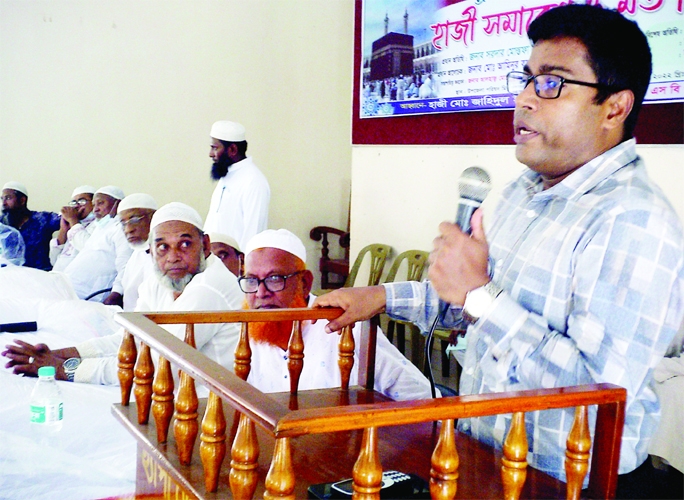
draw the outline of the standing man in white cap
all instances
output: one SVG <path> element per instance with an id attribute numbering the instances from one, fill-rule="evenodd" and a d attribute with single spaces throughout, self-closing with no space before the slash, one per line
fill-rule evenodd
<path id="1" fill-rule="evenodd" d="M 24 185 L 18 182 L 12 181 L 5 184 L 2 190 L 2 215 L 0 222 L 15 228 L 21 233 L 26 247 L 25 256 L 25 266 L 45 270 L 51 270 L 51 265 L 49 255 L 49 244 L 53 233 L 60 228 L 60 217 L 57 213 L 42 211 L 32 211 L 27 208 L 28 190 Z"/>
<path id="2" fill-rule="evenodd" d="M 213 124 L 210 134 L 212 140 L 209 157 L 214 161 L 211 172 L 212 179 L 219 181 L 213 193 L 204 229 L 206 233 L 217 232 L 232 235 L 242 248 L 252 236 L 268 228 L 268 212 L 270 200 L 270 189 L 267 179 L 254 163 L 251 157 L 246 157 L 247 145 L 244 127 L 239 123 L 228 121 L 219 121 Z"/>
<path id="3" fill-rule="evenodd" d="M 149 194 L 141 193 L 135 193 L 125 197 L 119 204 L 117 210 L 122 229 L 126 239 L 133 252 L 126 265 L 121 282 L 114 283 L 111 293 L 103 302 L 107 305 L 119 305 L 126 311 L 134 311 L 138 298 L 138 289 L 143 280 L 154 273 L 153 263 L 150 255 L 148 239 L 151 225 L 151 220 L 157 208 L 157 203 Z"/>
<path id="4" fill-rule="evenodd" d="M 202 219 L 196 211 L 185 204 L 174 202 L 161 207 L 151 218 L 151 251 L 156 274 L 145 279 L 139 288 L 138 311 L 219 311 L 239 309 L 243 298 L 236 277 L 209 251 L 209 238 L 202 231 Z M 99 384 L 118 385 L 118 351 L 123 333 L 123 329 L 115 334 L 90 340 L 77 346 L 52 351 L 44 344 L 33 345 L 20 341 L 8 346 L 4 354 L 9 360 L 7 367 L 14 367 L 14 373 L 35 377 L 40 366 L 56 366 L 56 379 Z M 239 334 L 239 324 L 197 324 L 194 329 L 197 349 L 226 368 L 233 370 L 234 354 Z M 165 329 L 180 339 L 184 339 L 185 325 L 164 325 Z"/>
<path id="5" fill-rule="evenodd" d="M 249 309 L 269 309 L 307 307 L 316 298 L 310 295 L 313 278 L 312 273 L 306 269 L 306 251 L 300 239 L 292 233 L 284 229 L 263 231 L 250 240 L 245 249 L 245 264 L 244 274 L 238 281 L 242 290 L 246 295 L 246 302 Z M 251 370 L 247 382 L 264 392 L 283 392 L 291 389 L 287 364 L 287 351 L 292 325 L 292 321 L 260 324 L 250 324 L 249 337 L 252 354 Z M 374 389 L 396 400 L 427 399 L 431 397 L 430 384 L 423 374 L 391 344 L 385 335 L 378 333 L 377 341 Z M 325 333 L 323 322 L 304 324 L 302 331 L 305 358 L 299 388 L 303 390 L 335 387 L 340 385 L 341 378 L 338 366 L 338 350 L 339 336 Z M 357 346 L 350 384 L 355 385 L 358 379 L 358 350 L 366 346 L 360 346 L 360 323 L 352 330 Z"/>
<path id="6" fill-rule="evenodd" d="M 85 228 L 79 228 L 80 224 L 71 229 L 80 233 L 74 236 L 75 247 L 79 249 L 79 234 L 84 233 L 91 233 L 74 259 L 67 266 L 64 271 L 70 278 L 75 292 L 80 299 L 87 299 L 97 292 L 103 292 L 91 298 L 103 301 L 107 296 L 111 288 L 120 283 L 127 262 L 133 250 L 128 244 L 119 222 L 115 217 L 118 204 L 124 197 L 123 191 L 115 186 L 106 186 L 97 190 L 93 198 L 93 202 L 96 221 Z"/>
<path id="7" fill-rule="evenodd" d="M 50 241 L 50 261 L 55 271 L 63 271 L 76 255 L 79 250 L 72 242 L 75 232 L 70 232 L 71 228 L 79 224 L 86 229 L 95 219 L 93 211 L 93 196 L 95 192 L 95 188 L 89 185 L 83 185 L 74 189 L 71 196 L 71 201 L 61 209 L 61 219 L 60 228 L 57 236 Z"/>

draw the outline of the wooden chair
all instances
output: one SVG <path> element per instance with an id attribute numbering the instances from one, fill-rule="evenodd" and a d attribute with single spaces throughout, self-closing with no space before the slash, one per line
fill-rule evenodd
<path id="1" fill-rule="evenodd" d="M 315 241 L 322 241 L 321 257 L 319 260 L 319 270 L 321 273 L 321 287 L 324 289 L 335 289 L 343 286 L 349 274 L 349 258 L 350 232 L 326 226 L 316 226 L 310 230 L 310 238 Z M 330 244 L 329 235 L 334 235 L 338 237 L 338 242 L 341 249 L 343 249 L 343 257 L 338 259 L 331 259 L 329 246 Z M 338 277 L 338 279 L 333 279 L 333 275 Z"/>
<path id="2" fill-rule="evenodd" d="M 454 499 L 457 492 L 464 498 L 578 498 L 591 459 L 588 495 L 593 498 L 614 498 L 627 390 L 607 384 L 414 401 L 395 402 L 373 392 L 375 320 L 361 337 L 359 387 L 348 386 L 355 345 L 349 327 L 340 335 L 341 388 L 298 392 L 296 380 L 305 361 L 300 321 L 338 317 L 341 309 L 292 309 L 286 310 L 177 313 L 120 313 L 116 319 L 126 330 L 118 358 L 123 403 L 114 406 L 113 413 L 138 439 L 138 477 L 136 497 L 162 495 L 166 498 L 251 498 L 256 495 L 268 498 L 305 498 L 307 485 L 353 477 L 355 498 L 378 499 L 383 468 L 402 470 L 429 479 L 431 498 Z M 292 385 L 289 394 L 264 394 L 245 382 L 250 369 L 249 322 L 294 320 L 288 353 Z M 566 456 L 567 485 L 527 466 L 527 442 L 524 412 L 576 406 L 574 424 L 568 436 Z M 235 373 L 231 373 L 193 348 L 195 323 L 242 322 L 243 326 L 235 358 Z M 454 431 L 454 419 L 512 412 L 511 425 L 501 452 Z M 186 343 L 181 341 L 157 325 L 186 323 Z M 588 419 L 588 405 L 598 405 L 592 451 Z M 199 401 L 196 394 L 195 380 L 211 390 L 208 400 Z M 171 363 L 181 371 L 180 386 L 175 397 Z M 152 360 L 151 349 L 160 354 L 156 371 Z M 230 453 L 229 465 L 222 465 L 226 453 Z M 133 391 L 136 403 L 128 402 Z"/>

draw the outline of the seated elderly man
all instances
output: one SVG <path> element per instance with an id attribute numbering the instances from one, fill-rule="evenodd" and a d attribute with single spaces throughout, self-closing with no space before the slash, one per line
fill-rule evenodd
<path id="1" fill-rule="evenodd" d="M 74 259 L 67 266 L 64 271 L 69 277 L 77 296 L 82 299 L 86 299 L 99 292 L 103 292 L 95 297 L 102 302 L 107 296 L 111 288 L 119 286 L 127 262 L 132 252 L 121 229 L 119 221 L 115 219 L 118 204 L 124 197 L 123 191 L 115 186 L 106 186 L 97 190 L 93 198 L 93 202 L 96 221 L 87 227 L 79 224 L 72 228 L 74 232 L 74 245 L 81 249 Z"/>
<path id="2" fill-rule="evenodd" d="M 240 250 L 238 243 L 233 237 L 222 233 L 213 232 L 209 234 L 212 253 L 217 256 L 232 273 L 237 276 L 241 275 L 242 266 L 244 258 L 244 254 Z"/>
<path id="3" fill-rule="evenodd" d="M 306 251 L 300 239 L 286 229 L 263 231 L 252 238 L 245 249 L 245 265 L 244 274 L 238 281 L 242 290 L 246 295 L 246 302 L 249 309 L 269 309 L 307 307 L 314 299 L 310 294 L 313 278 L 312 273 L 305 268 Z M 293 322 L 250 324 L 249 337 L 252 354 L 251 370 L 247 382 L 264 392 L 284 392 L 290 389 L 286 352 Z M 395 400 L 427 399 L 431 397 L 430 384 L 420 371 L 397 350 L 384 335 L 378 334 L 377 343 L 374 389 Z M 302 332 L 304 344 L 304 364 L 299 385 L 301 390 L 335 387 L 340 385 L 341 379 L 338 364 L 338 335 L 325 333 L 323 322 L 305 325 Z M 356 384 L 358 379 L 360 324 L 353 329 L 357 349 L 350 384 Z"/>
<path id="4" fill-rule="evenodd" d="M 237 280 L 209 250 L 209 238 L 202 231 L 202 219 L 195 210 L 185 204 L 173 202 L 162 207 L 151 218 L 151 254 L 154 261 L 155 275 L 144 280 L 139 289 L 137 311 L 219 311 L 239 308 L 243 298 Z M 10 344 L 2 354 L 10 359 L 6 366 L 18 374 L 36 377 L 39 366 L 55 366 L 57 379 L 99 384 L 118 385 L 118 365 L 117 355 L 123 334 L 122 330 L 114 334 L 84 342 L 75 347 L 51 350 L 44 344 L 33 345 L 17 340 L 15 344 Z M 195 337 L 197 349 L 227 368 L 232 369 L 239 331 L 239 324 L 202 324 L 195 327 Z M 180 338 L 184 338 L 184 325 L 166 325 L 167 331 Z"/>
<path id="5" fill-rule="evenodd" d="M 54 212 L 36 211 L 29 210 L 27 205 L 28 191 L 24 185 L 18 182 L 8 182 L 2 188 L 2 216 L 0 222 L 19 230 L 25 243 L 25 261 L 24 266 L 44 270 L 51 270 L 49 255 L 49 243 L 53 233 L 60 228 L 60 216 Z"/>
<path id="6" fill-rule="evenodd" d="M 74 189 L 71 196 L 71 201 L 61 209 L 61 218 L 59 232 L 50 242 L 50 261 L 55 271 L 63 271 L 66 267 L 74 258 L 80 249 L 74 245 L 73 239 L 75 232 L 70 229 L 78 225 L 84 228 L 89 226 L 95 219 L 95 215 L 93 212 L 93 196 L 96 189 L 89 185 L 83 185 Z"/>
<path id="7" fill-rule="evenodd" d="M 127 241 L 133 252 L 126 265 L 121 282 L 115 282 L 109 295 L 103 302 L 107 305 L 119 305 L 126 311 L 134 311 L 138 298 L 138 289 L 143 280 L 154 273 L 153 261 L 150 255 L 148 238 L 150 231 L 151 219 L 157 208 L 157 203 L 150 195 L 142 193 L 136 193 L 127 196 L 120 203 L 118 207 L 118 215 L 121 227 Z"/>

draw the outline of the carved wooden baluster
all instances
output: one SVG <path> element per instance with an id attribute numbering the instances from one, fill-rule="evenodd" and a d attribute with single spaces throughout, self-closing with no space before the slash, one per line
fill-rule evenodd
<path id="1" fill-rule="evenodd" d="M 234 371 L 237 376 L 246 381 L 251 369 L 251 357 L 252 353 L 249 345 L 248 328 L 248 323 L 242 323 L 239 339 L 235 352 L 234 367 Z"/>
<path id="2" fill-rule="evenodd" d="M 575 417 L 567 441 L 565 468 L 567 479 L 567 499 L 579 499 L 582 485 L 588 469 L 588 463 L 592 442 L 588 422 L 588 411 L 586 406 L 580 406 L 575 409 Z"/>
<path id="3" fill-rule="evenodd" d="M 504 491 L 504 498 L 509 499 L 518 499 L 526 479 L 528 444 L 525 426 L 525 416 L 524 412 L 517 412 L 512 415 L 511 425 L 503 446 L 502 469 L 502 476 Z"/>
<path id="4" fill-rule="evenodd" d="M 198 431 L 198 400 L 193 379 L 187 373 L 182 372 L 180 378 L 180 386 L 175 406 L 174 435 L 177 445 L 180 463 L 185 466 L 190 464 L 194 445 Z"/>
<path id="5" fill-rule="evenodd" d="M 285 498 L 284 499 L 294 500 L 295 477 L 291 457 L 290 443 L 289 438 L 280 438 L 276 439 L 273 457 L 265 482 L 266 490 L 264 494 L 265 499 Z"/>
<path id="6" fill-rule="evenodd" d="M 361 448 L 358 458 L 353 468 L 353 480 L 354 500 L 378 500 L 380 497 L 380 491 L 382 483 L 382 469 L 378 453 L 378 439 L 376 426 L 364 429 Z"/>
<path id="7" fill-rule="evenodd" d="M 244 415 L 240 415 L 238 429 L 231 450 L 231 458 L 229 480 L 233 498 L 252 498 L 257 487 L 258 477 L 257 469 L 258 465 L 259 447 L 254 422 Z"/>
<path id="8" fill-rule="evenodd" d="M 152 361 L 150 348 L 147 344 L 142 344 L 141 351 L 134 370 L 135 375 L 134 380 L 135 385 L 134 390 L 134 394 L 137 405 L 138 424 L 148 424 L 152 398 L 152 384 L 154 373 L 154 366 Z"/>
<path id="9" fill-rule="evenodd" d="M 454 424 L 454 420 L 448 419 L 441 422 L 441 428 L 439 438 L 431 458 L 430 482 L 430 490 L 431 498 L 441 500 L 449 500 L 455 497 L 457 490 L 457 486 L 459 459 L 455 443 Z"/>
<path id="10" fill-rule="evenodd" d="M 194 332 L 194 324 L 190 323 L 188 323 L 187 325 L 186 323 L 186 328 L 184 342 L 192 347 L 196 349 L 195 337 Z"/>
<path id="11" fill-rule="evenodd" d="M 291 336 L 288 345 L 288 369 L 290 377 L 290 393 L 294 395 L 297 394 L 298 386 L 304 362 L 304 345 L 303 341 L 300 321 L 294 321 Z"/>
<path id="12" fill-rule="evenodd" d="M 210 392 L 208 399 L 206 410 L 202 423 L 202 429 L 200 449 L 200 455 L 202 463 L 204 467 L 205 487 L 208 492 L 215 492 L 218 487 L 220 468 L 226 453 L 226 422 L 221 398 L 212 392 Z"/>
<path id="13" fill-rule="evenodd" d="M 118 377 L 120 382 L 121 392 L 121 402 L 122 406 L 128 406 L 133 385 L 133 380 L 134 376 L 133 371 L 137 355 L 137 350 L 133 335 L 126 330 L 123 336 L 121 345 L 118 354 Z"/>
<path id="14" fill-rule="evenodd" d="M 157 371 L 153 385 L 152 406 L 152 411 L 156 426 L 158 443 L 165 443 L 167 440 L 168 432 L 174 409 L 173 398 L 174 383 L 173 379 L 170 362 L 166 359 L 160 356 Z"/>
<path id="15" fill-rule="evenodd" d="M 194 444 L 197 437 L 199 425 L 198 422 L 198 400 L 194 380 L 186 372 L 181 372 L 179 389 L 175 407 L 174 436 L 177 444 L 179 459 L 181 465 L 190 465 Z M 193 347 L 196 347 L 194 336 L 194 324 L 187 324 L 186 329 L 185 342 Z"/>
<path id="16" fill-rule="evenodd" d="M 338 364 L 341 375 L 341 389 L 346 392 L 349 388 L 349 384 L 351 372 L 354 364 L 354 357 L 355 343 L 351 327 L 348 326 L 342 329 L 341 335 L 338 346 L 339 353 Z"/>

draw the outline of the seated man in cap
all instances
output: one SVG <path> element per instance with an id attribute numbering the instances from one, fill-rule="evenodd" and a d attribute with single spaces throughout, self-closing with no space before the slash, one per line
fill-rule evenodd
<path id="1" fill-rule="evenodd" d="M 155 274 L 145 279 L 139 288 L 138 311 L 218 311 L 238 309 L 243 299 L 237 280 L 209 250 L 209 238 L 201 231 L 202 219 L 196 211 L 187 205 L 174 202 L 161 207 L 151 218 L 151 253 L 154 263 Z M 115 334 L 90 340 L 76 346 L 52 351 L 44 344 L 32 345 L 18 340 L 7 347 L 3 355 L 10 359 L 6 366 L 18 374 L 36 377 L 39 366 L 55 366 L 57 379 L 89 383 L 118 385 L 118 351 L 123 334 L 122 330 Z M 239 324 L 197 324 L 195 328 L 196 348 L 213 360 L 232 370 L 239 331 Z M 185 330 L 184 325 L 163 325 L 169 332 L 183 340 Z"/>
<path id="2" fill-rule="evenodd" d="M 117 210 L 120 223 L 126 239 L 133 252 L 126 265 L 121 281 L 114 284 L 111 293 L 103 302 L 107 305 L 119 305 L 126 311 L 134 311 L 138 298 L 138 289 L 143 280 L 154 273 L 153 261 L 150 255 L 148 238 L 150 230 L 151 219 L 157 208 L 156 202 L 150 195 L 142 193 L 137 193 L 126 196 L 120 203 Z"/>
<path id="3" fill-rule="evenodd" d="M 244 259 L 244 255 L 240 250 L 239 246 L 236 240 L 230 236 L 220 233 L 209 233 L 212 253 L 218 257 L 228 269 L 232 273 L 236 276 L 240 276 Z"/>
<path id="4" fill-rule="evenodd" d="M 315 299 L 310 294 L 313 278 L 312 273 L 305 268 L 306 251 L 300 239 L 286 229 L 264 231 L 252 238 L 245 249 L 244 275 L 238 279 L 241 289 L 246 295 L 246 302 L 249 309 L 269 309 L 307 307 Z M 287 348 L 293 322 L 250 324 L 249 337 L 252 354 L 251 370 L 247 381 L 263 392 L 289 392 L 290 384 L 287 363 Z M 395 348 L 383 333 L 378 333 L 377 342 L 374 389 L 395 400 L 427 399 L 431 397 L 430 384 L 420 371 Z M 304 325 L 302 332 L 304 344 L 304 364 L 299 385 L 301 390 L 335 387 L 339 387 L 341 379 L 337 362 L 339 337 L 325 332 L 323 322 Z M 357 351 L 349 384 L 356 385 L 358 378 L 358 353 L 360 337 L 360 323 L 353 330 Z"/>
<path id="5" fill-rule="evenodd" d="M 86 299 L 97 293 L 102 292 L 95 297 L 101 301 L 107 297 L 109 290 L 114 286 L 119 286 L 127 261 L 132 253 L 132 249 L 127 242 L 118 220 L 114 218 L 117 212 L 117 207 L 124 194 L 122 190 L 115 186 L 106 186 L 97 190 L 93 198 L 93 202 L 96 221 L 87 227 L 77 223 L 72 230 L 76 232 L 74 236 L 74 244 L 79 248 L 87 233 L 91 233 L 75 257 L 64 270 L 71 280 L 74 290 L 79 298 Z"/>
<path id="6" fill-rule="evenodd" d="M 73 190 L 70 202 L 61 209 L 61 221 L 59 231 L 56 237 L 50 241 L 50 261 L 55 271 L 63 271 L 66 267 L 73 259 L 80 249 L 76 247 L 72 241 L 75 233 L 70 229 L 78 224 L 85 228 L 89 226 L 95 219 L 95 215 L 93 212 L 93 197 L 95 190 L 92 186 L 86 185 L 77 187 Z"/>
<path id="7" fill-rule="evenodd" d="M 211 172 L 212 179 L 219 181 L 213 193 L 204 229 L 208 233 L 217 232 L 230 235 L 236 239 L 240 247 L 244 247 L 251 237 L 267 228 L 270 197 L 270 188 L 266 178 L 250 157 L 246 157 L 247 143 L 245 136 L 245 128 L 239 123 L 228 121 L 220 121 L 213 124 L 210 133 L 212 140 L 209 157 L 214 161 Z"/>
<path id="8" fill-rule="evenodd" d="M 53 233 L 60 228 L 60 216 L 54 212 L 36 211 L 30 211 L 27 206 L 28 192 L 25 186 L 18 182 L 8 182 L 2 188 L 2 210 L 3 214 L 0 221 L 4 224 L 18 229 L 22 236 L 25 244 L 25 266 L 45 270 L 51 270 L 49 255 L 49 244 Z"/>

